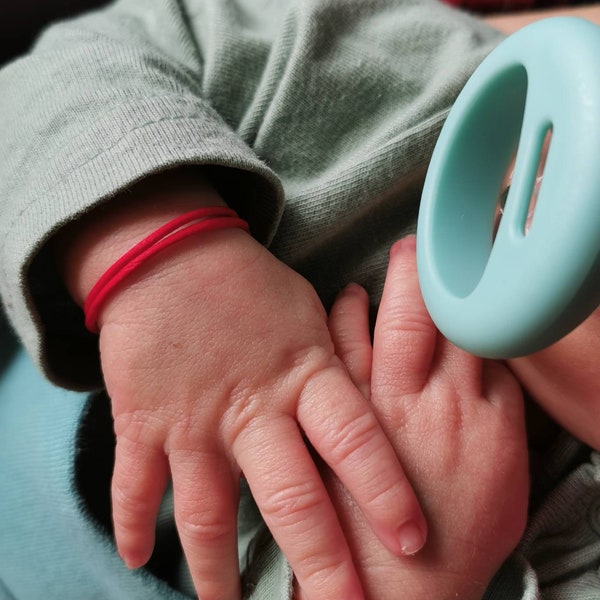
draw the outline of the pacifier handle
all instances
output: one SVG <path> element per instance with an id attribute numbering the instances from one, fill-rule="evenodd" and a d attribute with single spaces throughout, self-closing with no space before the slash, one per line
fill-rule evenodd
<path id="1" fill-rule="evenodd" d="M 483 61 L 462 90 L 443 127 L 426 175 L 417 228 L 417 257 L 419 277 L 425 303 L 437 327 L 451 342 L 480 357 L 507 358 L 530 354 L 557 341 L 584 320 L 600 302 L 600 27 L 575 17 L 555 17 L 533 23 L 507 38 Z M 551 139 L 534 215 L 526 231 L 525 224 L 544 141 L 550 131 Z M 502 181 L 516 150 L 515 170 L 503 214 L 496 231 L 496 209 Z"/>

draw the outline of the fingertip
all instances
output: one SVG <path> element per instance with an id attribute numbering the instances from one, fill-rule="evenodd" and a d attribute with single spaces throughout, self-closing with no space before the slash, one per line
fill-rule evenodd
<path id="1" fill-rule="evenodd" d="M 153 553 L 155 540 L 154 529 L 150 528 L 145 530 L 131 531 L 123 528 L 122 524 L 115 523 L 115 537 L 118 554 L 129 570 L 134 570 L 144 566 L 150 559 Z"/>
<path id="2" fill-rule="evenodd" d="M 395 242 L 390 249 L 390 257 L 387 277 L 386 282 L 390 279 L 395 280 L 399 278 L 407 279 L 416 286 L 413 290 L 418 290 L 420 296 L 420 288 L 418 284 L 416 252 L 416 235 L 409 235 Z"/>
<path id="3" fill-rule="evenodd" d="M 404 498 L 398 497 L 395 504 L 397 506 L 403 505 L 400 511 L 388 515 L 386 519 L 377 521 L 369 518 L 373 531 L 387 549 L 396 556 L 400 557 L 413 556 L 420 552 L 426 544 L 428 532 L 428 528 L 426 520 L 416 498 L 411 491 Z"/>
<path id="4" fill-rule="evenodd" d="M 340 301 L 355 299 L 362 301 L 368 300 L 368 294 L 364 287 L 357 283 L 351 282 L 344 287 L 338 294 L 336 298 L 336 304 L 339 304 Z"/>
<path id="5" fill-rule="evenodd" d="M 152 550 L 140 552 L 139 550 L 127 551 L 123 551 L 119 550 L 119 555 L 125 564 L 128 569 L 133 570 L 143 567 L 149 560 L 152 554 Z"/>
<path id="6" fill-rule="evenodd" d="M 119 554 L 128 568 L 135 569 L 145 565 L 150 558 L 154 549 L 156 519 L 160 505 L 168 481 L 168 471 L 165 458 L 161 453 L 148 447 L 144 448 L 121 437 L 117 441 L 114 472 L 111 487 L 111 495 L 114 536 Z"/>
<path id="7" fill-rule="evenodd" d="M 357 283 L 351 281 L 341 292 L 351 295 L 355 295 L 363 297 L 367 296 L 367 293 L 364 287 Z"/>
<path id="8" fill-rule="evenodd" d="M 356 283 L 350 283 L 339 292 L 331 309 L 330 314 L 330 325 L 336 328 L 343 324 L 355 323 L 354 317 L 368 314 L 369 298 L 367 291 L 360 285 Z"/>
<path id="9" fill-rule="evenodd" d="M 403 254 L 408 253 L 412 253 L 416 252 L 416 237 L 413 233 L 404 237 L 397 241 L 391 246 L 390 251 L 390 257 L 394 257 Z"/>

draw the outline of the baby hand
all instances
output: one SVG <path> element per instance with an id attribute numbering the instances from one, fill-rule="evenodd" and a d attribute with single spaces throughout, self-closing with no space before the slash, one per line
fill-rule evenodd
<path id="1" fill-rule="evenodd" d="M 375 539 L 343 487 L 330 472 L 327 481 L 369 598 L 396 600 L 400 588 L 404 599 L 480 599 L 495 572 L 517 544 L 525 524 L 528 487 L 528 466 L 522 397 L 518 384 L 502 364 L 473 357 L 453 346 L 438 333 L 422 302 L 416 271 L 414 238 L 407 238 L 393 247 L 383 296 L 376 325 L 373 348 L 370 341 L 368 322 L 368 301 L 363 290 L 354 285 L 341 294 L 330 315 L 330 327 L 338 354 L 344 361 L 358 387 L 370 390 L 371 402 L 420 499 L 430 526 L 427 545 L 418 555 L 408 560 L 391 556 Z"/>
<path id="2" fill-rule="evenodd" d="M 311 286 L 242 230 L 226 230 L 180 241 L 132 276 L 105 305 L 100 317 L 100 349 L 106 386 L 112 401 L 117 440 L 113 487 L 113 520 L 119 552 L 131 568 L 143 565 L 152 553 L 157 509 L 170 476 L 173 482 L 176 524 L 199 597 L 231 600 L 239 597 L 236 518 L 239 477 L 245 476 L 265 520 L 292 567 L 307 599 L 362 598 L 362 590 L 343 531 L 307 445 L 311 445 L 342 481 L 387 549 L 396 555 L 416 551 L 424 542 L 425 524 L 416 499 L 393 450 L 370 407 L 335 354 L 323 308 Z"/>

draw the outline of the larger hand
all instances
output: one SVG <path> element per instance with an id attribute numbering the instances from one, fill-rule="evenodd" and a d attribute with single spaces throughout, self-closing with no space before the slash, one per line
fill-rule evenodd
<path id="1" fill-rule="evenodd" d="M 525 523 L 528 486 L 528 464 L 521 392 L 517 383 L 502 364 L 473 357 L 453 346 L 437 332 L 421 300 L 415 264 L 414 238 L 401 241 L 392 249 L 387 279 L 376 326 L 373 349 L 369 337 L 366 295 L 354 286 L 342 294 L 332 312 L 330 322 L 337 350 L 348 366 L 356 383 L 363 389 L 371 388 L 371 401 L 419 496 L 431 527 L 426 547 L 415 557 L 400 559 L 391 555 L 375 539 L 341 484 L 330 474 L 328 484 L 348 537 L 365 586 L 371 598 L 417 600 L 428 598 L 439 600 L 479 600 L 494 573 L 518 542 Z"/>

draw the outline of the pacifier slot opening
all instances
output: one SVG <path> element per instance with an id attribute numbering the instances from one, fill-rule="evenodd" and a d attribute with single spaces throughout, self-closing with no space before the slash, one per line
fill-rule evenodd
<path id="1" fill-rule="evenodd" d="M 516 156 L 517 152 L 515 148 L 513 156 L 503 178 L 502 183 L 497 199 L 494 217 L 494 222 L 492 238 L 494 243 L 496 238 L 502 217 L 503 217 L 505 207 L 509 192 L 516 161 Z"/>
<path id="2" fill-rule="evenodd" d="M 530 195 L 526 213 L 524 213 L 523 226 L 522 232 L 525 236 L 529 233 L 533 219 L 542 182 L 553 131 L 552 127 L 550 124 L 545 132 L 537 165 L 535 177 Z M 506 171 L 504 176 L 496 204 L 494 219 L 493 238 L 495 240 L 505 209 L 511 185 L 517 157 L 517 151 L 515 150 L 509 166 Z"/>
<path id="3" fill-rule="evenodd" d="M 541 187 L 549 149 L 553 131 L 552 126 L 549 126 L 545 134 L 541 152 L 536 172 L 535 180 L 529 203 L 528 209 L 523 227 L 523 232 L 526 236 L 530 231 Z"/>

